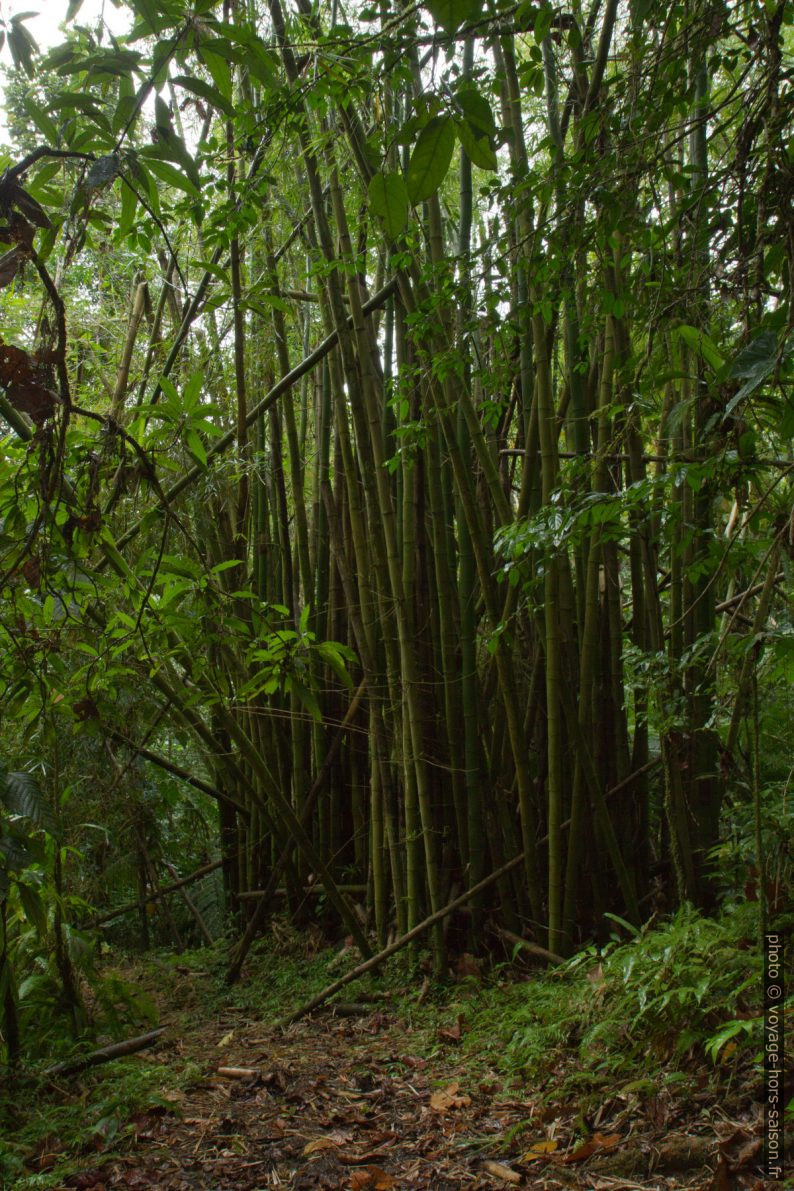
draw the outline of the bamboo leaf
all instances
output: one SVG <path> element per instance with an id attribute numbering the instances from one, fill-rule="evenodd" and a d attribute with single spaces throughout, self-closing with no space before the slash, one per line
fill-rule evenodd
<path id="1" fill-rule="evenodd" d="M 120 239 L 125 237 L 130 231 L 133 225 L 138 202 L 137 196 L 129 185 L 123 184 L 121 191 L 121 214 L 117 230 L 117 234 Z"/>
<path id="2" fill-rule="evenodd" d="M 554 18 L 554 11 L 550 4 L 543 4 L 539 9 L 535 18 L 534 27 L 534 37 L 537 45 L 540 45 L 550 33 Z"/>
<path id="3" fill-rule="evenodd" d="M 138 23 L 131 32 L 129 40 L 134 40 L 144 36 L 153 35 L 158 35 L 166 29 L 174 27 L 182 17 L 179 7 L 170 0 L 131 0 L 131 6 L 139 19 Z"/>
<path id="4" fill-rule="evenodd" d="M 146 164 L 149 171 L 168 184 L 182 190 L 194 198 L 200 197 L 200 191 L 191 179 L 179 168 L 155 154 L 150 148 L 141 151 L 141 157 L 145 154 Z"/>
<path id="5" fill-rule="evenodd" d="M 15 67 L 21 66 L 30 79 L 34 76 L 33 54 L 38 52 L 38 46 L 30 33 L 21 22 L 28 16 L 35 14 L 20 14 L 12 18 L 6 30 L 9 48 L 10 48 Z"/>
<path id="6" fill-rule="evenodd" d="M 353 683 L 348 671 L 344 663 L 343 652 L 345 657 L 350 653 L 337 643 L 326 641 L 318 644 L 317 651 L 323 660 L 336 675 L 346 688 L 352 687 Z"/>
<path id="7" fill-rule="evenodd" d="M 235 116 L 235 108 L 233 103 L 222 93 L 220 89 L 192 76 L 181 75 L 174 78 L 173 82 L 194 94 L 207 101 L 210 105 L 231 118 Z"/>
<path id="8" fill-rule="evenodd" d="M 58 142 L 58 129 L 51 116 L 32 100 L 29 96 L 25 96 L 22 101 L 23 109 L 37 127 L 52 145 Z"/>
<path id="9" fill-rule="evenodd" d="M 486 97 L 477 89 L 469 84 L 457 90 L 455 98 L 465 117 L 466 121 L 474 133 L 490 137 L 495 134 L 496 126 L 491 106 Z"/>

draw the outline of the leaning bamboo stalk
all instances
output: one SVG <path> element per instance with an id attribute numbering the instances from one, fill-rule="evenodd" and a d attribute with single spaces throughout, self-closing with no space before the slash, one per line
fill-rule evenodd
<path id="1" fill-rule="evenodd" d="M 220 788 L 192 775 L 166 758 L 136 743 L 117 731 L 112 731 L 111 737 L 131 750 L 137 755 L 176 777 L 187 784 L 213 798 L 220 803 L 225 803 L 246 817 L 249 813 L 246 807 Z"/>
<path id="2" fill-rule="evenodd" d="M 245 419 L 246 427 L 250 426 L 305 375 L 310 372 L 328 355 L 338 342 L 339 332 L 335 329 L 330 331 L 320 344 L 285 376 L 280 378 L 258 403 L 250 407 Z M 165 502 L 169 504 L 197 480 L 206 475 L 206 467 L 197 464 L 187 470 L 181 478 L 164 491 Z M 398 279 L 392 278 L 362 306 L 364 316 L 368 316 L 383 305 L 396 289 Z M 207 450 L 208 462 L 227 450 L 237 439 L 238 428 L 234 427 L 214 442 Z M 144 518 L 140 518 L 115 542 L 118 548 L 124 547 L 141 532 Z M 101 570 L 104 564 L 100 560 L 96 568 Z M 1 401 L 0 409 L 6 417 Z M 348 325 L 352 325 L 352 319 L 347 319 Z M 23 419 L 14 419 L 24 424 Z"/>
<path id="3" fill-rule="evenodd" d="M 189 911 L 192 915 L 198 927 L 208 946 L 212 946 L 214 941 L 203 916 L 184 885 L 178 885 L 179 892 Z M 172 864 L 166 862 L 165 866 L 172 876 L 176 876 L 176 870 Z"/>

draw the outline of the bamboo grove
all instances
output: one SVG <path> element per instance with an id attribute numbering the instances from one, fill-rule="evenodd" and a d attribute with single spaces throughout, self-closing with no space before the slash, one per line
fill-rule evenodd
<path id="1" fill-rule="evenodd" d="M 158 765 L 214 801 L 229 921 L 238 933 L 232 977 L 283 886 L 294 910 L 308 882 L 322 886 L 330 913 L 366 955 L 519 855 L 522 860 L 471 902 L 462 928 L 475 948 L 495 926 L 563 954 L 601 929 L 608 911 L 638 924 L 660 905 L 713 900 L 712 862 L 724 798 L 750 798 L 761 766 L 758 678 L 783 675 L 790 636 L 792 195 L 791 10 L 773 0 L 592 0 L 591 5 L 470 0 L 364 5 L 286 0 L 132 0 L 130 33 L 117 39 L 82 25 L 74 2 L 61 46 L 39 57 L 22 20 L 8 23 L 10 147 L 0 188 L 5 255 L 1 261 L 3 735 L 17 762 L 41 761 L 62 829 L 79 847 L 79 791 L 95 780 L 110 806 L 130 775 Z M 141 821 L 117 844 L 140 856 L 141 895 L 156 882 Z M 95 776 L 75 772 L 81 739 L 100 761 Z M 440 925 L 430 939 L 434 966 L 443 971 L 446 936 Z"/>

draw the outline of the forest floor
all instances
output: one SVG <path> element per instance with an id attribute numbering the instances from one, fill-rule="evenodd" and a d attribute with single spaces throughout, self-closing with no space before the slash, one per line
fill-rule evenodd
<path id="1" fill-rule="evenodd" d="M 447 1049 L 428 1060 L 423 1032 L 414 1035 L 398 1017 L 381 1007 L 361 1016 L 322 1015 L 273 1036 L 238 1013 L 225 1013 L 164 1044 L 157 1062 L 182 1064 L 188 1057 L 204 1065 L 206 1077 L 184 1091 L 170 1092 L 174 1110 L 151 1109 L 135 1119 L 126 1149 L 110 1162 L 93 1161 L 66 1181 L 65 1186 L 91 1191 L 107 1188 L 232 1189 L 243 1191 L 274 1187 L 376 1191 L 405 1188 L 451 1191 L 456 1188 L 592 1188 L 596 1191 L 688 1187 L 726 1191 L 731 1187 L 763 1187 L 750 1171 L 759 1148 L 752 1120 L 733 1121 L 707 1110 L 694 1119 L 681 1119 L 673 1103 L 656 1101 L 650 1114 L 627 1114 L 625 1101 L 609 1105 L 588 1142 L 576 1141 L 578 1106 L 557 1110 L 552 1118 L 534 1103 L 530 1088 L 506 1088 L 496 1072 L 473 1069 L 451 1040 Z M 729 1158 L 739 1159 L 736 1173 L 729 1172 Z M 235 1067 L 250 1074 L 222 1074 Z"/>
<path id="2" fill-rule="evenodd" d="M 145 982 L 166 1031 L 156 1047 L 81 1076 L 55 1080 L 40 1103 L 82 1104 L 94 1123 L 77 1146 L 55 1127 L 26 1157 L 26 1174 L 6 1185 L 104 1191 L 109 1188 L 253 1191 L 270 1187 L 380 1191 L 388 1189 L 585 1188 L 594 1191 L 689 1188 L 707 1191 L 767 1188 L 760 1177 L 762 1114 L 741 1074 L 717 1082 L 694 1075 L 685 1092 L 677 1081 L 651 1086 L 646 1078 L 589 1096 L 565 1093 L 576 1081 L 576 1056 L 553 1057 L 561 1068 L 532 1083 L 500 1062 L 500 1039 L 495 1036 L 472 1048 L 469 1033 L 479 994 L 472 978 L 460 995 L 436 999 L 420 979 L 410 998 L 392 986 L 356 990 L 357 1002 L 328 1007 L 282 1031 L 273 1029 L 247 996 L 221 996 L 216 979 L 189 965 L 157 968 L 148 962 L 122 974 Z M 127 1114 L 102 1084 L 121 1070 L 136 1070 L 149 1090 Z"/>

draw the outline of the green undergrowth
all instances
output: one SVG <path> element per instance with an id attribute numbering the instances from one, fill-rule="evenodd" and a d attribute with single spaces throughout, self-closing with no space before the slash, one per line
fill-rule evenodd
<path id="1" fill-rule="evenodd" d="M 738 1089 L 749 1096 L 758 1089 L 762 1040 L 761 1003 L 761 959 L 757 933 L 757 907 L 744 904 L 712 920 L 686 907 L 666 923 L 644 929 L 629 939 L 586 949 L 558 968 L 534 975 L 523 982 L 499 978 L 458 1006 L 466 1025 L 465 1044 L 469 1056 L 486 1059 L 506 1074 L 528 1084 L 550 1103 L 602 1098 L 605 1090 L 630 1095 L 657 1094 L 667 1088 L 682 1094 L 707 1088 Z"/>
<path id="2" fill-rule="evenodd" d="M 0 1094 L 0 1187 L 30 1191 L 40 1188 L 59 1188 L 71 1173 L 86 1166 L 85 1154 L 97 1154 L 97 1165 L 110 1160 L 134 1132 L 136 1116 L 174 1108 L 168 1094 L 196 1080 L 200 1072 L 195 1062 L 173 1067 L 161 1056 L 152 1052 L 113 1062 L 70 1079 L 60 1078 L 55 1085 L 44 1084 L 34 1077 L 20 1077 L 13 1090 L 7 1086 Z"/>

